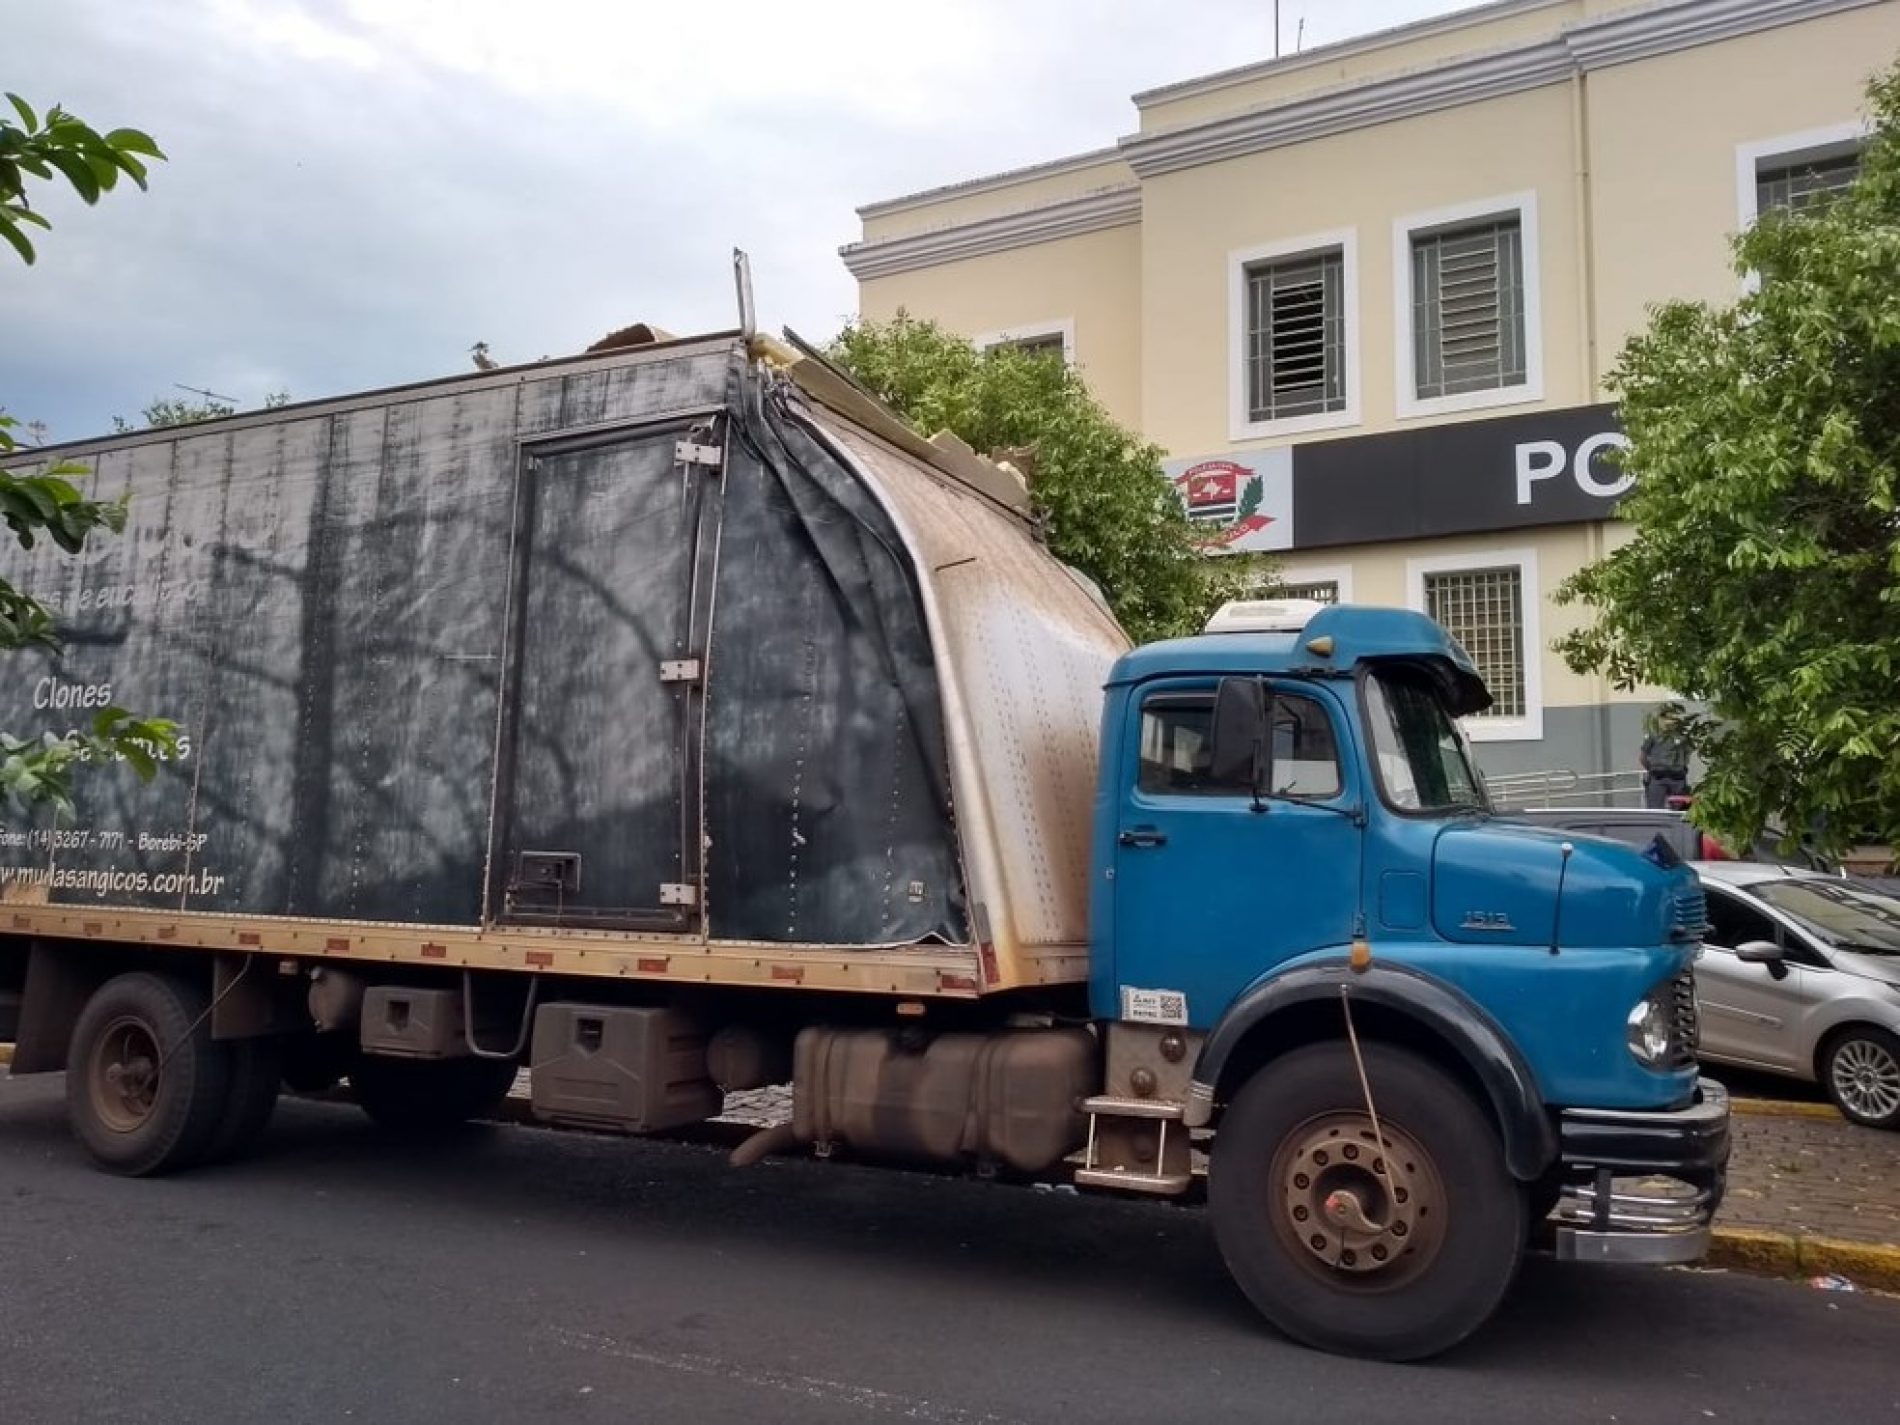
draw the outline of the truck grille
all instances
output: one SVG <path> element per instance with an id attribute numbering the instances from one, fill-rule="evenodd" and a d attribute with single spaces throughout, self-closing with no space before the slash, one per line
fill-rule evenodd
<path id="1" fill-rule="evenodd" d="M 1708 926 L 1706 897 L 1701 887 L 1697 885 L 1677 892 L 1674 898 L 1673 917 L 1670 930 L 1671 939 L 1700 941 Z"/>
<path id="2" fill-rule="evenodd" d="M 1696 1000 L 1694 971 L 1692 966 L 1683 969 L 1672 983 L 1672 996 L 1677 1048 L 1674 1057 L 1675 1067 L 1684 1067 L 1694 1062 L 1699 1040 L 1699 1018 Z"/>

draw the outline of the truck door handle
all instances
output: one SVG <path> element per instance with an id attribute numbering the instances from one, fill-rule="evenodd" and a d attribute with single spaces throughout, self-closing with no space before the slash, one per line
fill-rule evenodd
<path id="1" fill-rule="evenodd" d="M 1135 848 L 1163 846 L 1167 840 L 1166 834 L 1153 826 L 1144 826 L 1122 830 L 1117 840 L 1121 846 Z"/>

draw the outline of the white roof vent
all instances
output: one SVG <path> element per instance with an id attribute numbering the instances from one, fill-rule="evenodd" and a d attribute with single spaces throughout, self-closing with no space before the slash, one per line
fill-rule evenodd
<path id="1" fill-rule="evenodd" d="M 1310 619 L 1328 606 L 1320 601 L 1301 599 L 1239 600 L 1228 602 L 1215 611 L 1205 625 L 1204 633 L 1268 632 L 1300 632 Z"/>

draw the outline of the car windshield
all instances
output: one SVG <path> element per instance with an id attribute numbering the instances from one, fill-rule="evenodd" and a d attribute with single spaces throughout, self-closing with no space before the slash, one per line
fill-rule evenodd
<path id="1" fill-rule="evenodd" d="M 1393 667 L 1375 672 L 1366 680 L 1366 697 L 1374 762 L 1387 801 L 1403 811 L 1490 810 L 1483 784 L 1474 771 L 1463 734 L 1445 709 L 1432 683 L 1421 671 Z"/>
<path id="2" fill-rule="evenodd" d="M 1791 879 L 1760 883 L 1750 888 L 1764 901 L 1795 920 L 1830 946 L 1864 953 L 1900 956 L 1900 899 L 1829 880 Z"/>

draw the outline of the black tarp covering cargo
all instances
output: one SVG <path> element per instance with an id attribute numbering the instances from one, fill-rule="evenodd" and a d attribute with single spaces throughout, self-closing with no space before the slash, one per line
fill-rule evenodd
<path id="1" fill-rule="evenodd" d="M 483 922 L 700 931 L 715 939 L 851 946 L 968 939 L 939 688 L 916 573 L 880 500 L 791 412 L 787 388 L 723 340 L 491 376 L 79 447 L 95 496 L 131 498 L 128 530 L 74 558 L 10 553 L 6 569 L 62 614 L 69 641 L 62 655 L 17 655 L 0 694 L 0 726 L 19 732 L 77 727 L 104 700 L 180 721 L 188 742 L 150 785 L 120 766 L 81 777 L 77 820 L 63 830 L 9 823 L 0 834 L 7 899 L 456 926 Z"/>

